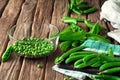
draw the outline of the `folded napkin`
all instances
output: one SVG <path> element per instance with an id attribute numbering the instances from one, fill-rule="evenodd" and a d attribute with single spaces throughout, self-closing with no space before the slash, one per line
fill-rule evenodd
<path id="1" fill-rule="evenodd" d="M 100 19 L 105 19 L 111 22 L 112 26 L 115 28 L 120 28 L 120 0 L 108 0 L 106 1 L 105 1 L 101 8 L 100 17 Z"/>
<path id="2" fill-rule="evenodd" d="M 111 46 L 114 53 L 114 55 L 120 55 L 120 45 L 117 45 L 103 42 L 99 41 L 96 41 L 94 40 L 89 39 L 85 41 L 82 45 L 82 46 L 86 46 L 90 48 L 85 48 L 84 50 L 98 52 L 107 52 Z"/>
<path id="3" fill-rule="evenodd" d="M 79 71 L 70 70 L 66 69 L 59 68 L 58 65 L 55 65 L 51 68 L 54 70 L 65 75 L 72 77 L 78 80 L 83 80 L 87 77 L 91 78 L 91 79 L 95 78 L 93 76 L 95 75 L 93 75 Z"/>
<path id="4" fill-rule="evenodd" d="M 114 39 L 118 42 L 120 43 L 120 29 L 117 29 L 113 31 L 107 33 L 108 36 L 113 38 Z"/>

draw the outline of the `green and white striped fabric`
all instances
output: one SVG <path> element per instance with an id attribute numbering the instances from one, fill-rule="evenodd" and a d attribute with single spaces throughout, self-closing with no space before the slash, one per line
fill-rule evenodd
<path id="1" fill-rule="evenodd" d="M 96 41 L 94 40 L 89 39 L 85 41 L 82 45 L 82 46 L 86 46 L 89 47 L 84 50 L 99 52 L 107 52 L 111 46 L 112 48 L 115 56 L 116 55 L 120 55 L 120 45 L 117 45 L 103 42 L 99 41 Z"/>

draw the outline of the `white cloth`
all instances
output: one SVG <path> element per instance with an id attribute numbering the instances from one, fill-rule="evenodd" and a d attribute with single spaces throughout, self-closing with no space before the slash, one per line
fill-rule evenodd
<path id="1" fill-rule="evenodd" d="M 105 1 L 101 8 L 100 17 L 100 19 L 105 19 L 111 22 L 112 26 L 115 28 L 120 28 L 120 0 L 107 0 L 109 1 Z"/>
<path id="2" fill-rule="evenodd" d="M 79 80 L 84 80 L 86 77 L 87 76 L 91 78 L 94 78 L 92 76 L 95 76 L 87 73 L 86 73 L 78 71 L 70 70 L 59 68 L 58 65 L 55 65 L 51 68 L 54 70 L 65 75 L 72 77 Z M 94 79 L 94 80 L 95 80 L 96 79 Z"/>
<path id="3" fill-rule="evenodd" d="M 120 0 L 108 0 L 106 1 L 105 1 L 101 8 L 100 17 L 100 19 L 104 19 L 110 21 L 111 25 L 115 28 L 117 29 L 113 31 L 107 33 L 108 36 L 114 39 L 118 42 L 120 43 L 120 36 L 119 38 L 120 34 Z"/>
<path id="4" fill-rule="evenodd" d="M 111 37 L 120 43 L 120 29 L 117 29 L 113 31 L 107 33 L 108 36 Z"/>

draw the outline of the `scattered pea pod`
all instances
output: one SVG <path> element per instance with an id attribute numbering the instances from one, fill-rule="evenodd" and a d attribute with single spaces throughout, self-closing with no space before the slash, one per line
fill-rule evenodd
<path id="1" fill-rule="evenodd" d="M 13 46 L 9 46 L 3 54 L 2 57 L 2 62 L 3 62 L 7 61 L 10 56 L 11 52 L 14 50 Z"/>
<path id="2" fill-rule="evenodd" d="M 103 26 L 98 24 L 99 23 L 93 23 L 88 20 L 85 19 L 84 22 L 85 24 L 88 28 L 92 29 L 95 24 L 96 26 L 99 30 L 103 30 L 105 28 Z"/>
<path id="3" fill-rule="evenodd" d="M 75 9 L 72 9 L 73 12 L 77 14 L 82 14 L 84 12 L 82 10 L 74 8 Z"/>
<path id="4" fill-rule="evenodd" d="M 87 14 L 95 12 L 97 9 L 96 7 L 92 7 L 88 9 L 83 11 L 84 14 Z"/>
<path id="5" fill-rule="evenodd" d="M 95 7 L 90 7 L 87 3 L 87 2 L 75 0 L 71 0 L 69 3 L 68 9 L 68 13 L 70 13 L 72 11 L 76 13 L 77 14 L 83 14 L 81 13 L 87 14 L 91 13 L 97 10 L 97 8 Z"/>
<path id="6" fill-rule="evenodd" d="M 77 24 L 77 22 L 84 22 L 85 19 L 83 18 L 76 18 L 65 16 L 64 16 L 62 21 L 65 23 L 72 23 Z"/>

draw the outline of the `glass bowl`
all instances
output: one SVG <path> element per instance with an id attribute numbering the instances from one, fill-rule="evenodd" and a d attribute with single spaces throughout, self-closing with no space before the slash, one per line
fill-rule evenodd
<path id="1" fill-rule="evenodd" d="M 36 28 L 32 29 L 30 28 L 32 27 L 20 25 L 15 25 L 8 30 L 8 35 L 10 39 L 12 42 L 12 46 L 15 52 L 22 56 L 29 58 L 37 58 L 47 56 L 54 52 L 56 49 L 58 45 L 59 38 L 59 34 L 60 32 L 58 28 L 54 25 L 50 24 L 47 25 L 46 23 L 44 26 L 40 27 L 38 27 L 37 31 Z"/>

